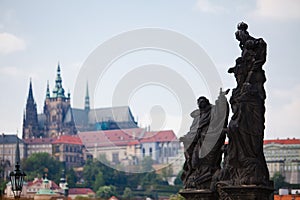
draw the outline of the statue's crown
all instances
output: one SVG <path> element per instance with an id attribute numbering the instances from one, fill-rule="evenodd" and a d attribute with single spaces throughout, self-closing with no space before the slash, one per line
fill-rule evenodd
<path id="1" fill-rule="evenodd" d="M 246 31 L 248 29 L 248 25 L 246 23 L 242 22 L 241 22 L 237 25 L 237 29 L 240 30 Z"/>

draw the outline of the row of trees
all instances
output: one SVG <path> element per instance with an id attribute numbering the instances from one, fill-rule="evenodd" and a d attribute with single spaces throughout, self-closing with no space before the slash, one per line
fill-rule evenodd
<path id="1" fill-rule="evenodd" d="M 163 168 L 161 174 L 156 174 L 152 167 L 153 163 L 151 157 L 146 157 L 143 161 L 140 167 L 142 167 L 144 171 L 149 171 L 146 173 L 128 173 L 111 168 L 104 163 L 108 163 L 103 157 L 101 161 L 97 160 L 87 160 L 86 164 L 85 164 L 81 173 L 77 173 L 72 169 L 65 169 L 64 163 L 62 163 L 54 159 L 48 153 L 36 153 L 38 154 L 33 154 L 28 158 L 23 160 L 21 165 L 27 176 L 27 180 L 32 180 L 36 177 L 42 177 L 47 171 L 48 178 L 58 183 L 62 173 L 62 169 L 66 171 L 67 180 L 70 188 L 78 187 L 91 188 L 96 192 L 97 197 L 106 198 L 114 195 L 125 199 L 129 199 L 133 196 L 151 196 L 155 199 L 159 192 L 163 192 L 175 195 L 182 186 L 179 176 L 179 174 L 175 181 L 178 186 L 179 187 L 169 186 L 166 178 L 173 173 L 170 167 Z"/>
<path id="2" fill-rule="evenodd" d="M 113 195 L 129 199 L 134 195 L 153 195 L 153 191 L 160 191 L 158 190 L 170 191 L 170 193 L 176 193 L 182 187 L 182 183 L 180 179 L 181 173 L 178 174 L 174 183 L 179 187 L 172 187 L 168 186 L 167 177 L 174 172 L 172 172 L 172 168 L 168 167 L 162 169 L 159 175 L 152 169 L 152 160 L 150 157 L 146 157 L 143 161 L 141 166 L 144 171 L 150 171 L 146 173 L 128 173 L 111 168 L 107 165 L 108 161 L 103 158 L 100 160 L 87 160 L 82 172 L 80 175 L 72 169 L 65 169 L 64 163 L 57 161 L 47 153 L 38 153 L 30 155 L 30 157 L 22 161 L 21 165 L 27 176 L 27 180 L 32 180 L 37 177 L 43 177 L 47 172 L 48 179 L 52 180 L 58 184 L 62 174 L 62 170 L 65 170 L 68 182 L 70 188 L 81 187 L 92 188 L 96 193 L 98 197 L 106 198 Z M 279 173 L 275 173 L 273 178 L 275 189 L 276 191 L 280 188 L 289 187 L 289 184 L 284 181 L 284 177 Z M 0 188 L 4 189 L 6 183 L 2 183 Z"/>

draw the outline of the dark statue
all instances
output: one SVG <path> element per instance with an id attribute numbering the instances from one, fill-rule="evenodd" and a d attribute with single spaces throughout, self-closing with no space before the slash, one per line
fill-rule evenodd
<path id="1" fill-rule="evenodd" d="M 264 118 L 266 93 L 264 88 L 264 84 L 266 80 L 265 73 L 262 67 L 266 60 L 266 55 L 267 43 L 261 38 L 255 38 L 249 35 L 248 30 L 248 25 L 242 22 L 238 24 L 235 35 L 241 50 L 241 56 L 235 60 L 235 66 L 229 69 L 227 73 L 233 73 L 237 82 L 237 86 L 232 91 L 232 95 L 230 99 L 231 108 L 233 114 L 227 128 L 228 116 L 228 104 L 225 96 L 229 90 L 225 92 L 221 91 L 215 105 L 211 105 L 205 97 L 200 97 L 198 100 L 199 109 L 190 114 L 194 119 L 189 132 L 179 140 L 184 144 L 186 162 L 184 164 L 182 178 L 185 189 L 179 193 L 188 199 L 199 199 L 212 200 L 210 199 L 232 200 L 243 199 L 248 200 L 252 199 L 267 200 L 272 199 L 273 189 L 272 185 L 269 180 L 269 173 L 263 151 L 264 130 L 265 116 Z M 228 138 L 228 143 L 225 144 L 226 133 Z M 222 153 L 224 160 L 221 169 Z"/>
<path id="2" fill-rule="evenodd" d="M 225 165 L 220 176 L 220 180 L 229 185 L 259 185 L 268 186 L 269 182 L 269 174 L 265 159 L 263 152 L 264 126 L 265 120 L 264 116 L 265 112 L 265 100 L 266 96 L 263 84 L 266 80 L 265 73 L 262 67 L 266 60 L 266 44 L 262 38 L 256 39 L 249 35 L 247 31 L 248 25 L 242 22 L 238 24 L 238 29 L 235 34 L 237 39 L 240 43 L 239 45 L 242 51 L 241 55 L 242 56 L 236 59 L 236 65 L 228 70 L 229 73 L 233 73 L 235 75 L 237 86 L 232 92 L 230 102 L 233 114 L 228 127 L 228 136 L 229 140 L 227 150 L 227 154 L 225 157 Z"/>
<path id="3" fill-rule="evenodd" d="M 213 182 L 214 178 L 221 168 L 220 164 L 222 159 L 222 148 L 224 144 L 226 135 L 224 129 L 227 125 L 228 121 L 228 104 L 225 95 L 230 91 L 228 90 L 224 92 L 221 89 L 219 97 L 213 106 L 206 97 L 202 96 L 197 100 L 197 103 L 199 108 L 191 113 L 191 117 L 193 118 L 193 122 L 188 133 L 184 136 L 180 138 L 180 141 L 184 143 L 185 155 L 186 160 L 184 164 L 182 177 L 181 178 L 186 189 L 210 189 L 214 186 Z"/>

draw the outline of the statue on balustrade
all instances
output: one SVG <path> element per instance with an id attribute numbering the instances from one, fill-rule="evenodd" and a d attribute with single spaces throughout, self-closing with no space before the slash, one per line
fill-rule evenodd
<path id="1" fill-rule="evenodd" d="M 264 84 L 266 80 L 265 73 L 262 67 L 266 60 L 266 42 L 261 38 L 256 39 L 248 34 L 248 25 L 244 22 L 239 23 L 235 34 L 241 50 L 241 56 L 236 59 L 235 66 L 227 71 L 234 74 L 237 84 L 236 88 L 232 92 L 230 102 L 233 114 L 229 123 L 228 130 L 228 136 L 229 140 L 226 152 L 224 167 L 219 176 L 220 183 L 227 185 L 237 186 L 242 185 L 250 185 L 269 186 L 269 174 L 265 158 L 263 152 L 264 127 L 265 120 L 264 116 L 265 112 L 265 104 L 266 94 L 264 88 Z"/>
<path id="2" fill-rule="evenodd" d="M 184 184 L 185 189 L 211 189 L 215 186 L 214 180 L 221 168 L 220 164 L 222 159 L 222 148 L 224 144 L 226 135 L 225 132 L 228 121 L 228 103 L 225 95 L 228 94 L 229 90 L 225 91 L 225 92 L 221 90 L 218 98 L 213 106 L 206 97 L 202 96 L 198 98 L 197 103 L 199 108 L 191 113 L 193 120 L 190 130 L 187 134 L 180 138 L 180 140 L 184 145 L 184 153 L 186 160 L 184 164 L 182 177 L 181 178 Z"/>

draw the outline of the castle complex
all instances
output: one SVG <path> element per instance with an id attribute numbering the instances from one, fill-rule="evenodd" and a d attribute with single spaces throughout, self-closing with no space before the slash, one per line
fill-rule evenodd
<path id="1" fill-rule="evenodd" d="M 127 106 L 114 107 L 90 109 L 88 87 L 86 89 L 86 95 L 84 100 L 85 104 L 84 109 L 74 108 L 71 107 L 71 96 L 69 92 L 66 96 L 62 83 L 62 81 L 60 65 L 58 64 L 55 82 L 55 86 L 50 96 L 49 82 L 47 85 L 43 113 L 37 114 L 37 106 L 33 96 L 32 81 L 30 80 L 28 97 L 27 98 L 26 108 L 24 112 L 23 121 L 23 139 L 42 137 L 55 137 L 62 134 L 71 135 L 75 135 L 79 131 L 86 131 L 109 130 L 119 129 L 138 128 L 137 123 L 134 118 L 129 107 Z"/>

